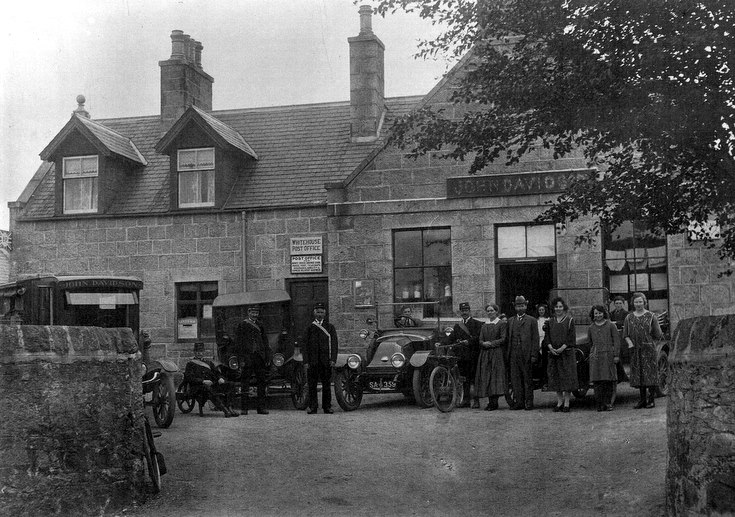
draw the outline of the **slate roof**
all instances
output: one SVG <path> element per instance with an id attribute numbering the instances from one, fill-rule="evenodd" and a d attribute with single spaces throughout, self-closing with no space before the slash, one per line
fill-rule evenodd
<path id="1" fill-rule="evenodd" d="M 224 137 L 233 138 L 240 145 L 244 142 L 258 159 L 250 161 L 245 170 L 241 171 L 223 208 L 231 210 L 323 205 L 326 201 L 325 183 L 344 181 L 374 150 L 383 146 L 383 139 L 370 143 L 352 143 L 350 139 L 350 102 L 318 104 L 203 112 L 210 124 Z M 92 122 L 130 139 L 148 164 L 132 175 L 126 183 L 125 195 L 117 196 L 105 215 L 163 214 L 170 211 L 169 156 L 156 153 L 155 148 L 162 136 L 160 116 L 153 116 L 98 120 Z M 54 216 L 54 168 L 52 164 L 29 198 L 20 218 L 46 218 Z M 419 104 L 423 96 L 386 99 L 389 116 L 383 126 L 383 134 L 390 125 L 390 118 L 404 114 Z M 237 139 L 236 134 L 240 135 L 242 142 Z"/>
<path id="2" fill-rule="evenodd" d="M 146 161 L 130 138 L 120 134 L 102 124 L 75 113 L 70 120 L 41 153 L 41 158 L 45 160 L 48 159 L 58 146 L 74 129 L 79 129 L 102 151 L 106 154 L 113 153 L 126 158 L 134 162 L 146 165 Z"/>

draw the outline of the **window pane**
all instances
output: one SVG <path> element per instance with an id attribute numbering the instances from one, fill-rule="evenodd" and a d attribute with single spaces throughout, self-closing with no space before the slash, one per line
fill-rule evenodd
<path id="1" fill-rule="evenodd" d="M 178 170 L 194 169 L 196 166 L 196 152 L 192 150 L 180 150 L 178 154 Z"/>
<path id="2" fill-rule="evenodd" d="M 414 266 L 420 266 L 422 261 L 422 246 L 421 231 L 416 230 L 412 231 L 406 231 L 394 232 L 394 241 L 395 267 Z"/>
<path id="3" fill-rule="evenodd" d="M 199 198 L 198 193 L 198 176 L 197 172 L 194 171 L 190 172 L 185 172 L 179 173 L 179 203 L 180 205 L 197 203 Z"/>
<path id="4" fill-rule="evenodd" d="M 424 265 L 451 265 L 451 254 L 450 231 L 447 229 L 440 229 L 438 230 L 428 230 L 424 231 Z"/>
<path id="5" fill-rule="evenodd" d="M 543 225 L 539 226 L 527 226 L 527 257 L 542 257 L 555 255 L 555 227 L 552 225 Z"/>
<path id="6" fill-rule="evenodd" d="M 396 301 L 421 301 L 423 292 L 422 268 L 415 269 L 400 269 L 395 271 L 395 295 Z"/>
<path id="7" fill-rule="evenodd" d="M 197 167 L 201 169 L 206 168 L 210 169 L 214 167 L 214 149 L 204 149 L 197 151 Z"/>
<path id="8" fill-rule="evenodd" d="M 209 171 L 200 171 L 199 173 L 201 177 L 201 186 L 202 198 L 199 202 L 206 203 L 214 203 L 214 171 Z"/>
<path id="9" fill-rule="evenodd" d="M 501 226 L 497 228 L 498 252 L 498 258 L 526 258 L 526 226 Z"/>
<path id="10" fill-rule="evenodd" d="M 82 158 L 82 173 L 88 175 L 97 175 L 98 170 L 97 166 L 98 162 L 96 155 L 91 157 L 86 157 Z"/>
<path id="11" fill-rule="evenodd" d="M 205 283 L 207 284 L 202 284 L 201 289 L 201 300 L 205 302 L 210 302 L 214 300 L 217 296 L 218 289 L 218 285 L 215 283 Z"/>
<path id="12" fill-rule="evenodd" d="M 81 173 L 81 158 L 68 158 L 63 160 L 63 174 L 65 177 L 72 176 L 79 176 Z"/>

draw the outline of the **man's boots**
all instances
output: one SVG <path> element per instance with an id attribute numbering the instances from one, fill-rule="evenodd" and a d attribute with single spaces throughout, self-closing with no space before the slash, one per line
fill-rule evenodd
<path id="1" fill-rule="evenodd" d="M 246 391 L 242 391 L 244 392 L 241 395 L 241 410 L 240 414 L 243 415 L 247 415 L 248 413 L 248 395 Z"/>

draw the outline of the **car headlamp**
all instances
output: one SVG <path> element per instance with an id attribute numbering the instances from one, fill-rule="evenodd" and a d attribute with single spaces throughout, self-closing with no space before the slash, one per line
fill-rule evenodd
<path id="1" fill-rule="evenodd" d="M 445 326 L 444 332 L 447 337 L 451 335 L 453 332 L 453 328 L 448 326 L 446 328 Z"/>
<path id="2" fill-rule="evenodd" d="M 391 363 L 395 368 L 399 368 L 403 367 L 406 361 L 406 359 L 405 355 L 399 352 L 395 353 L 391 356 Z"/>
<path id="3" fill-rule="evenodd" d="M 142 363 L 141 366 L 142 373 L 141 376 L 145 376 L 145 373 L 146 375 L 148 369 L 145 363 Z"/>
<path id="4" fill-rule="evenodd" d="M 233 356 L 229 358 L 228 362 L 228 366 L 230 369 L 237 370 L 239 367 L 239 362 L 237 356 Z"/>
<path id="5" fill-rule="evenodd" d="M 347 359 L 347 364 L 349 368 L 353 369 L 357 369 L 360 365 L 362 360 L 361 360 L 360 356 L 355 354 L 351 354 Z"/>
<path id="6" fill-rule="evenodd" d="M 361 329 L 359 332 L 359 337 L 363 339 L 366 339 L 369 335 L 369 331 L 366 329 Z"/>
<path id="7" fill-rule="evenodd" d="M 285 363 L 285 359 L 282 353 L 277 353 L 273 355 L 272 363 L 277 367 L 281 367 Z"/>

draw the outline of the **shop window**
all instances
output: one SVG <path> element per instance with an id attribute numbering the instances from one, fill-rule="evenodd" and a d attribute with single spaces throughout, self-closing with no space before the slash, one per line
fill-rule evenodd
<path id="1" fill-rule="evenodd" d="M 212 304 L 218 293 L 218 286 L 216 282 L 198 282 L 194 283 L 181 283 L 176 285 L 177 334 L 177 340 L 182 341 L 208 339 L 214 339 L 215 335 L 212 313 Z"/>
<path id="2" fill-rule="evenodd" d="M 64 214 L 92 213 L 97 211 L 98 201 L 98 155 L 63 158 L 62 172 L 63 188 L 63 210 Z"/>
<path id="3" fill-rule="evenodd" d="M 205 148 L 203 149 L 195 149 L 179 150 L 177 159 L 179 204 L 181 208 L 194 207 L 213 206 L 215 193 L 215 153 L 213 148 Z"/>
<path id="4" fill-rule="evenodd" d="M 452 305 L 451 237 L 449 229 L 434 229 L 396 230 L 393 235 L 394 265 L 394 303 L 439 301 L 442 314 L 451 313 Z M 434 316 L 433 306 L 423 306 L 423 316 Z"/>
<path id="5" fill-rule="evenodd" d="M 626 221 L 613 231 L 604 231 L 604 268 L 606 285 L 612 297 L 622 295 L 628 303 L 633 292 L 643 292 L 649 301 L 649 309 L 658 314 L 664 314 L 668 309 L 668 283 L 666 238 L 653 233 L 641 222 Z"/>
<path id="6" fill-rule="evenodd" d="M 555 236 L 555 225 L 514 225 L 512 226 L 497 226 L 497 259 L 529 259 L 556 257 Z"/>

